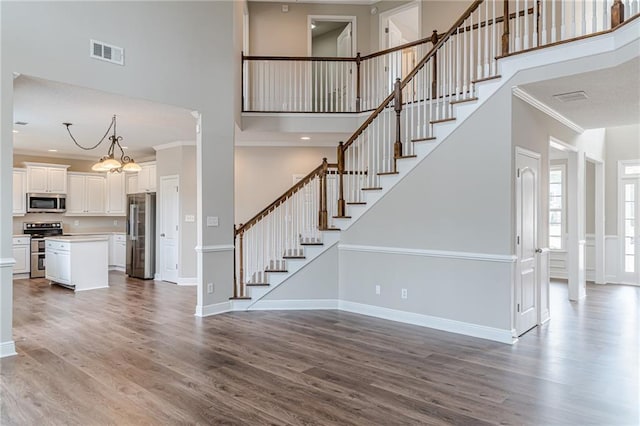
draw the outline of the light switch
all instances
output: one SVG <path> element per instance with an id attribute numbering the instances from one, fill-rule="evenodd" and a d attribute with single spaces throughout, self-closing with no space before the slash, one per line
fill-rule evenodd
<path id="1" fill-rule="evenodd" d="M 214 216 L 207 216 L 207 227 L 217 227 L 219 223 L 218 217 Z"/>
<path id="2" fill-rule="evenodd" d="M 193 215 L 185 215 L 185 222 L 195 222 L 195 216 Z"/>

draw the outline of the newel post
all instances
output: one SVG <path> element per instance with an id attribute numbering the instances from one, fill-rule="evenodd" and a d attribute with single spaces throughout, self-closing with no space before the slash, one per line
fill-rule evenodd
<path id="1" fill-rule="evenodd" d="M 319 181 L 319 211 L 318 226 L 320 230 L 326 230 L 328 227 L 327 197 L 327 178 L 328 166 L 327 159 L 323 158 L 322 168 Z"/>
<path id="2" fill-rule="evenodd" d="M 509 26 L 510 22 L 509 9 L 509 0 L 504 0 L 503 5 L 504 5 L 503 14 L 503 32 L 501 41 L 502 49 L 502 55 L 505 56 L 509 54 L 509 37 L 510 33 Z"/>
<path id="3" fill-rule="evenodd" d="M 624 5 L 621 0 L 614 0 L 613 4 L 611 7 L 611 29 L 616 27 L 624 22 Z"/>
<path id="4" fill-rule="evenodd" d="M 238 240 L 238 254 L 237 258 L 239 263 L 239 280 L 240 281 L 236 282 L 236 269 L 235 267 L 236 257 L 234 252 L 234 286 L 233 297 L 235 298 L 244 297 L 244 276 L 243 253 L 243 238 L 244 232 L 240 232 L 237 236 Z M 236 231 L 235 224 L 234 227 L 234 235 Z M 239 225 L 242 227 L 242 224 Z"/>
<path id="5" fill-rule="evenodd" d="M 337 150 L 337 157 L 338 179 L 338 186 L 339 196 L 337 204 L 337 217 L 346 217 L 346 203 L 344 197 L 344 185 L 345 157 L 345 152 L 344 143 L 340 140 Z"/>
<path id="6" fill-rule="evenodd" d="M 402 154 L 403 149 L 401 139 L 401 123 L 402 101 L 402 95 L 401 82 L 400 78 L 397 78 L 395 83 L 394 92 L 394 108 L 396 115 L 396 140 L 394 144 L 394 159 L 402 157 L 403 153 Z"/>
<path id="7" fill-rule="evenodd" d="M 431 95 L 431 99 L 437 98 L 438 79 L 438 75 L 437 56 L 438 51 L 436 50 L 433 55 L 432 68 L 432 80 Z M 438 34 L 437 30 L 433 30 L 433 32 L 430 40 L 433 46 L 437 45 L 438 39 Z"/>
<path id="8" fill-rule="evenodd" d="M 356 59 L 356 112 L 361 112 L 361 57 L 360 52 L 357 52 Z"/>

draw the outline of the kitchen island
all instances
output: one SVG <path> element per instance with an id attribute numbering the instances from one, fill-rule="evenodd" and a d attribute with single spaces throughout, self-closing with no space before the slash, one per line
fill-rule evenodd
<path id="1" fill-rule="evenodd" d="M 85 236 L 81 235 L 74 236 L 58 236 L 45 238 L 45 254 L 46 270 L 45 277 L 53 283 L 78 291 L 104 288 L 108 288 L 109 237 L 102 235 Z"/>

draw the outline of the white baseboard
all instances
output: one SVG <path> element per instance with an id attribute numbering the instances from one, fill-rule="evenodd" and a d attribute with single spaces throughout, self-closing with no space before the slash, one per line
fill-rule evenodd
<path id="1" fill-rule="evenodd" d="M 263 299 L 258 301 L 249 308 L 249 310 L 322 310 L 339 309 L 339 301 L 335 299 L 299 300 L 265 300 Z"/>
<path id="2" fill-rule="evenodd" d="M 154 280 L 161 281 L 161 275 L 158 273 L 154 273 L 153 281 Z"/>
<path id="3" fill-rule="evenodd" d="M 182 286 L 198 286 L 197 277 L 179 277 L 176 283 L 177 285 Z"/>
<path id="4" fill-rule="evenodd" d="M 15 274 L 14 272 L 13 277 L 13 279 L 28 279 L 30 278 L 30 274 L 28 273 L 21 273 Z"/>
<path id="5" fill-rule="evenodd" d="M 118 266 L 110 265 L 108 268 L 109 271 L 113 271 L 124 272 L 122 273 L 126 272 L 126 268 Z"/>
<path id="6" fill-rule="evenodd" d="M 14 341 L 7 341 L 9 342 L 4 342 L 0 343 L 0 358 L 8 357 L 17 355 L 17 354 Z"/>
<path id="7" fill-rule="evenodd" d="M 232 311 L 232 305 L 231 301 L 226 301 L 228 302 L 223 302 L 215 304 L 200 306 L 196 306 L 196 310 L 194 315 L 198 317 L 204 317 L 214 315 Z"/>
<path id="8" fill-rule="evenodd" d="M 416 325 L 464 335 L 486 339 L 508 344 L 514 344 L 518 339 L 513 335 L 511 330 L 506 330 L 453 320 L 421 314 L 396 310 L 382 307 L 341 300 L 339 303 L 339 309 L 346 311 L 404 323 Z"/>

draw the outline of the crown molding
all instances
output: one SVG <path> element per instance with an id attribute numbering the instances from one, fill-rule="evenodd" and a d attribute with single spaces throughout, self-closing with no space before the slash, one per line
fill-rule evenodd
<path id="1" fill-rule="evenodd" d="M 156 151 L 173 148 L 177 147 L 188 146 L 196 146 L 196 142 L 194 141 L 174 141 L 176 142 L 165 143 L 167 144 L 156 145 L 152 148 Z"/>
<path id="2" fill-rule="evenodd" d="M 578 133 L 582 134 L 586 130 L 580 126 L 546 104 L 540 101 L 519 87 L 515 85 L 512 89 L 512 94 L 530 105 Z"/>

